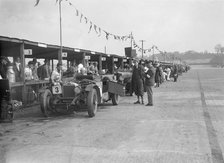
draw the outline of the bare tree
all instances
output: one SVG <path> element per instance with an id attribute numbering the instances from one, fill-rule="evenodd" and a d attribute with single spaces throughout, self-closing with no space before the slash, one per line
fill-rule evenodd
<path id="1" fill-rule="evenodd" d="M 220 49 L 222 56 L 224 52 L 224 47 L 220 47 L 222 48 Z"/>
<path id="2" fill-rule="evenodd" d="M 222 44 L 217 44 L 214 49 L 216 50 L 214 51 L 218 54 L 221 53 L 222 46 L 220 45 Z"/>

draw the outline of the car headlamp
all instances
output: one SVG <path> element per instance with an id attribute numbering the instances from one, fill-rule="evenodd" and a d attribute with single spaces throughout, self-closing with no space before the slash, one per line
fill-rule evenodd
<path id="1" fill-rule="evenodd" d="M 75 94 L 79 94 L 81 92 L 81 88 L 78 86 L 77 85 L 74 89 Z"/>
<path id="2" fill-rule="evenodd" d="M 124 79 L 121 75 L 119 78 L 120 81 L 123 81 Z"/>

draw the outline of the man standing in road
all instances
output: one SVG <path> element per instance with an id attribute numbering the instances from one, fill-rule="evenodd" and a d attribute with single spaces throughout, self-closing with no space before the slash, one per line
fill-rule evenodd
<path id="1" fill-rule="evenodd" d="M 153 66 L 151 61 L 150 61 L 147 63 L 148 69 L 145 76 L 146 76 L 145 81 L 145 86 L 147 94 L 148 100 L 148 104 L 145 106 L 153 106 L 153 94 L 152 87 L 154 86 L 155 82 L 155 70 Z"/>
<path id="2" fill-rule="evenodd" d="M 135 93 L 137 97 L 137 101 L 133 104 L 140 104 L 139 98 L 141 97 L 141 103 L 144 104 L 143 98 L 144 92 L 144 87 L 143 83 L 144 77 L 144 70 L 142 66 L 141 66 L 137 60 L 135 60 L 134 64 L 135 62 L 135 64 L 133 68 L 132 77 L 132 82 L 133 80 L 132 84 L 133 84 L 132 86 L 133 90 Z"/>

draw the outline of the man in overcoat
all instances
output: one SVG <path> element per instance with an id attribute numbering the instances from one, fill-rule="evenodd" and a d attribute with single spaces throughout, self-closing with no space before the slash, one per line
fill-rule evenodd
<path id="1" fill-rule="evenodd" d="M 132 85 L 133 93 L 134 91 L 137 97 L 137 101 L 133 104 L 140 104 L 140 102 L 139 98 L 141 97 L 141 103 L 144 104 L 143 98 L 144 92 L 144 87 L 143 83 L 144 77 L 144 70 L 142 66 L 141 66 L 137 60 L 135 60 L 134 63 L 135 64 L 133 68 L 132 77 Z"/>
<path id="2" fill-rule="evenodd" d="M 148 69 L 145 75 L 145 87 L 147 94 L 148 100 L 148 104 L 145 105 L 147 106 L 153 106 L 153 94 L 152 87 L 154 86 L 155 82 L 155 68 L 153 66 L 151 61 L 150 61 L 147 63 Z"/>

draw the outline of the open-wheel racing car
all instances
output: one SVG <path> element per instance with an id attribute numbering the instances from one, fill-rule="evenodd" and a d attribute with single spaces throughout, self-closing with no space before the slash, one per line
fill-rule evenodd
<path id="1" fill-rule="evenodd" d="M 67 110 L 71 109 L 75 110 L 80 109 L 84 109 L 88 111 L 89 117 L 94 117 L 98 109 L 98 105 L 111 100 L 114 106 L 118 104 L 118 96 L 124 96 L 125 89 L 123 85 L 113 80 L 111 76 L 103 76 L 95 78 L 91 75 L 79 75 L 75 79 L 65 82 L 62 84 L 52 85 L 45 88 L 40 91 L 40 100 L 41 110 L 44 116 L 48 117 L 51 112 L 56 110 L 56 108 L 62 105 L 66 106 Z"/>

